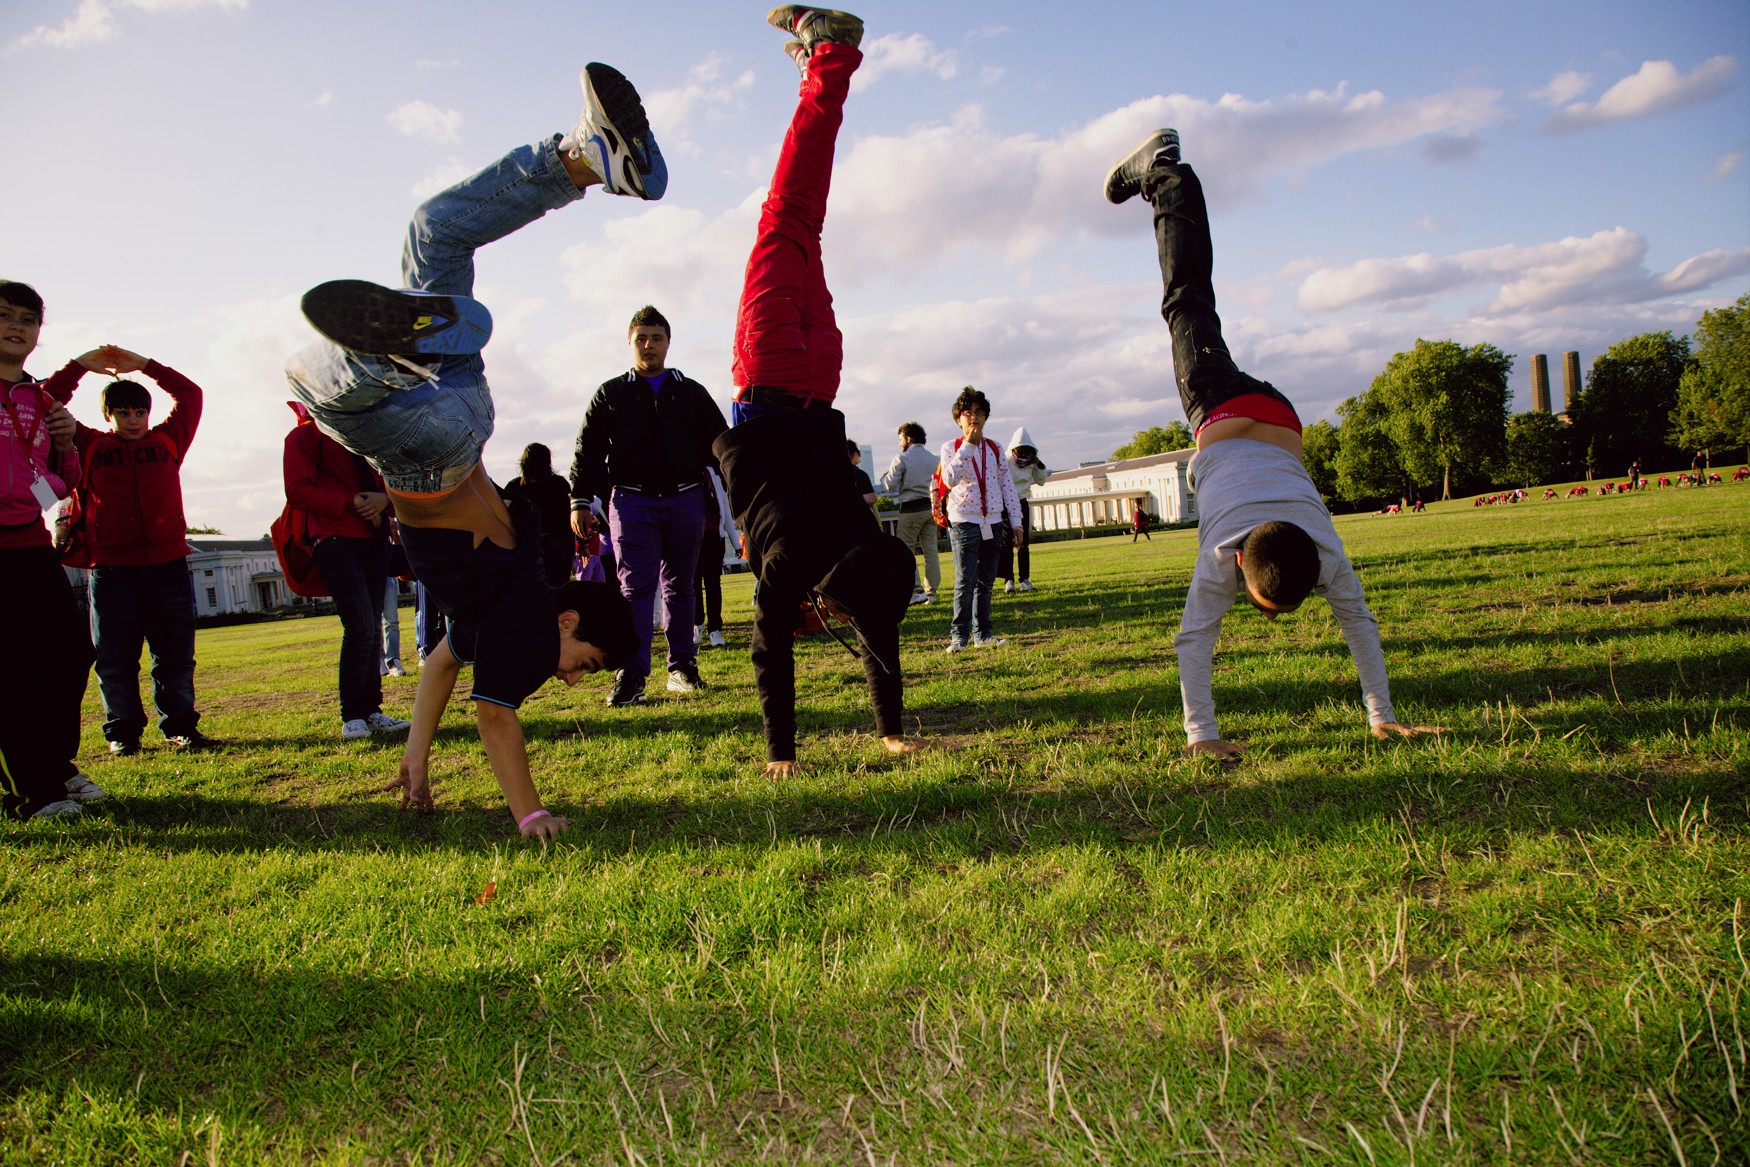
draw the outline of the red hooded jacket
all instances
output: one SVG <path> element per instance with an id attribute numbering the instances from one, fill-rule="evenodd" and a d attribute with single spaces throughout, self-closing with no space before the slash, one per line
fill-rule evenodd
<path id="1" fill-rule="evenodd" d="M 299 417 L 298 425 L 286 436 L 284 448 L 284 482 L 287 502 L 308 513 L 308 527 L 312 541 L 331 536 L 370 538 L 382 529 L 355 512 L 352 503 L 357 492 L 386 492 L 382 478 L 361 458 L 349 451 L 320 430 L 297 403 L 287 402 Z"/>

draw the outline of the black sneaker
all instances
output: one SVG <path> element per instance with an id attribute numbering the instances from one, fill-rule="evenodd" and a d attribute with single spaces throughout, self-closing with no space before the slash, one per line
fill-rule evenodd
<path id="1" fill-rule="evenodd" d="M 492 331 L 491 315 L 482 303 L 467 297 L 389 288 L 360 280 L 335 280 L 318 285 L 304 294 L 300 306 L 308 322 L 322 335 L 340 347 L 365 354 L 388 355 L 464 355 L 478 352 L 487 343 Z"/>
<path id="2" fill-rule="evenodd" d="M 695 664 L 687 663 L 670 670 L 668 674 L 667 687 L 668 691 L 680 693 L 703 691 L 708 687 L 698 672 Z"/>
<path id="3" fill-rule="evenodd" d="M 141 752 L 142 748 L 141 742 L 137 739 L 129 740 L 112 740 L 108 742 L 108 749 L 111 757 L 129 757 L 137 755 Z"/>
<path id="4" fill-rule="evenodd" d="M 1180 161 L 1178 132 L 1171 128 L 1162 128 L 1151 133 L 1131 152 L 1117 163 L 1108 174 L 1105 187 L 1105 196 L 1110 203 L 1121 204 L 1141 192 L 1144 179 L 1152 167 L 1159 162 L 1176 163 Z"/>
<path id="5" fill-rule="evenodd" d="M 645 678 L 620 670 L 616 675 L 615 685 L 606 699 L 606 704 L 615 707 L 634 705 L 645 702 Z"/>
<path id="6" fill-rule="evenodd" d="M 197 730 L 193 730 L 186 734 L 173 735 L 168 738 L 169 744 L 176 750 L 188 752 L 197 752 L 217 748 L 220 743 Z"/>

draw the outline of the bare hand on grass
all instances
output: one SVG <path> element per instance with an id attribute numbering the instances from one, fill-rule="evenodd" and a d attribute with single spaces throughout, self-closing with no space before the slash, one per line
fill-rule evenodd
<path id="1" fill-rule="evenodd" d="M 1205 755 L 1212 756 L 1226 764 L 1237 763 L 1241 758 L 1244 750 L 1239 744 L 1219 739 L 1209 739 L 1188 744 L 1186 751 L 1187 756 Z"/>
<path id="2" fill-rule="evenodd" d="M 1408 725 L 1396 722 L 1387 722 L 1372 727 L 1371 732 L 1374 737 L 1381 740 L 1388 740 L 1394 736 L 1408 738 L 1429 735 L 1438 735 L 1445 732 L 1444 727 L 1432 726 Z"/>
<path id="3" fill-rule="evenodd" d="M 762 773 L 763 777 L 774 779 L 781 779 L 794 777 L 800 775 L 802 771 L 799 763 L 793 760 L 788 761 L 776 761 L 768 762 Z"/>
<path id="4" fill-rule="evenodd" d="M 402 791 L 401 809 L 435 810 L 435 803 L 423 765 L 414 765 L 404 757 L 400 764 L 397 778 L 382 788 L 383 792 Z"/>
<path id="5" fill-rule="evenodd" d="M 520 828 L 523 838 L 539 839 L 544 843 L 557 837 L 569 828 L 569 819 L 548 813 Z"/>

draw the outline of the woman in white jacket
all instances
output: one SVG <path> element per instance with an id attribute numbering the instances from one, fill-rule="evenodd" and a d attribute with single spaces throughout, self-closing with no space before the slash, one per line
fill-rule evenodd
<path id="1" fill-rule="evenodd" d="M 1038 455 L 1035 442 L 1024 426 L 1017 428 L 1009 444 L 1007 462 L 1019 502 L 1019 525 L 1023 537 L 1017 541 L 1009 535 L 1008 526 L 1015 525 L 1013 515 L 1004 531 L 1004 548 L 999 574 L 1005 581 L 1004 592 L 1029 591 L 1034 587 L 1030 579 L 1030 554 L 1031 520 L 1028 502 L 1032 487 L 1045 483 L 1049 471 Z M 1020 568 L 1018 582 L 1015 571 L 1015 562 L 1017 550 Z"/>

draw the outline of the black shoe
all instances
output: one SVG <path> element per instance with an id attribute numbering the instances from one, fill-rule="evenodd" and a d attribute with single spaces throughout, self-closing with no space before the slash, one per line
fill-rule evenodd
<path id="1" fill-rule="evenodd" d="M 1171 128 L 1162 128 L 1151 133 L 1131 152 L 1117 163 L 1108 174 L 1105 187 L 1105 196 L 1110 203 L 1120 204 L 1141 193 L 1144 179 L 1152 167 L 1159 162 L 1176 163 L 1180 161 L 1178 132 Z"/>
<path id="2" fill-rule="evenodd" d="M 620 670 L 616 675 L 615 685 L 606 699 L 606 704 L 615 707 L 634 705 L 645 702 L 645 678 Z"/>
<path id="3" fill-rule="evenodd" d="M 169 736 L 168 740 L 170 745 L 176 750 L 188 752 L 197 752 L 217 748 L 221 743 L 203 734 L 197 730 L 193 730 L 186 734 Z"/>
<path id="4" fill-rule="evenodd" d="M 136 739 L 129 740 L 112 740 L 108 742 L 108 749 L 111 757 L 130 757 L 139 754 L 142 748 L 140 741 Z"/>
<path id="5" fill-rule="evenodd" d="M 492 328 L 491 316 L 483 304 L 471 298 L 384 287 L 362 280 L 337 280 L 318 285 L 304 294 L 300 306 L 308 322 L 323 336 L 343 348 L 366 354 L 408 356 L 476 353 L 488 342 Z"/>
<path id="6" fill-rule="evenodd" d="M 668 691 L 681 693 L 703 691 L 708 687 L 698 672 L 695 664 L 687 663 L 670 670 L 668 674 L 667 687 Z"/>

